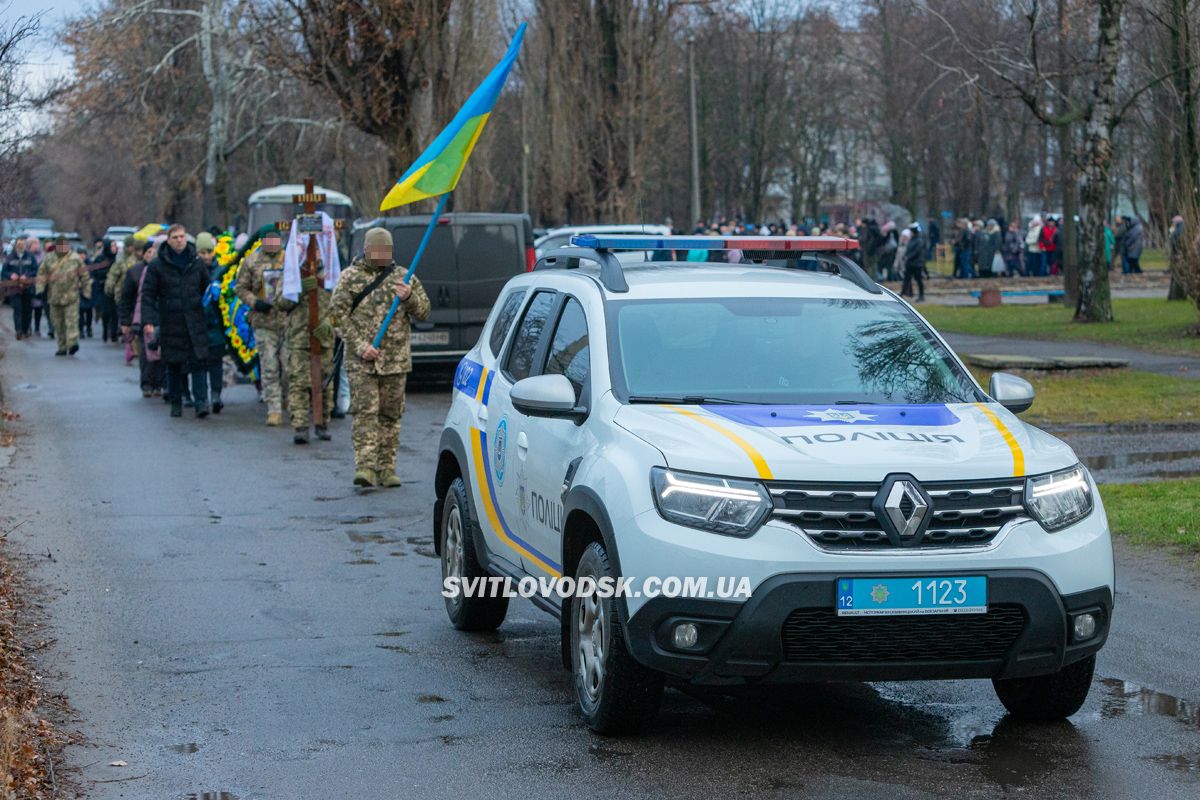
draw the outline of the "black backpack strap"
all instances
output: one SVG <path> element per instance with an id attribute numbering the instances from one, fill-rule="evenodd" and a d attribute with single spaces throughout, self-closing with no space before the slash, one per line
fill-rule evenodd
<path id="1" fill-rule="evenodd" d="M 365 298 L 377 288 L 393 273 L 397 266 L 396 264 L 392 264 L 354 296 L 350 311 L 351 316 Z"/>

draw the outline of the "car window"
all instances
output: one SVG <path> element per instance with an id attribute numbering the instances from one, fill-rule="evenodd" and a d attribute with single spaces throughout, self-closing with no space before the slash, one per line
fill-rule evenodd
<path id="1" fill-rule="evenodd" d="M 571 297 L 565 304 L 552 341 L 544 374 L 560 374 L 566 376 L 574 387 L 577 401 L 590 373 L 590 351 L 586 317 L 580 303 Z"/>
<path id="2" fill-rule="evenodd" d="M 509 351 L 504 370 L 513 382 L 519 381 L 530 375 L 535 354 L 550 311 L 554 302 L 555 292 L 543 291 L 535 294 L 529 304 L 520 323 Z"/>
<path id="3" fill-rule="evenodd" d="M 632 396 L 702 396 L 765 404 L 931 404 L 976 402 L 981 399 L 972 382 L 933 333 L 903 305 L 895 302 L 774 297 L 632 300 L 610 305 L 615 314 L 614 385 Z"/>
<path id="4" fill-rule="evenodd" d="M 524 289 L 512 292 L 508 295 L 493 325 L 489 341 L 489 346 L 492 354 L 498 356 L 526 293 Z"/>

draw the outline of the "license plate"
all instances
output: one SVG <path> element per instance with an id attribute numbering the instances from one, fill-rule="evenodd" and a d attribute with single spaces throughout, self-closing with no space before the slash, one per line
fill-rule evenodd
<path id="1" fill-rule="evenodd" d="M 837 616 L 919 615 L 940 614 L 984 614 L 987 610 L 987 576 L 947 577 L 861 578 L 840 578 L 837 583 Z"/>
<path id="2" fill-rule="evenodd" d="M 414 331 L 411 335 L 411 345 L 449 345 L 449 331 Z"/>

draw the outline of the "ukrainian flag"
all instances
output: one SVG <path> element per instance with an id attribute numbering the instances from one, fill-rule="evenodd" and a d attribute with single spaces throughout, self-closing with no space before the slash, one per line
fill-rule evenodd
<path id="1" fill-rule="evenodd" d="M 434 140 L 395 185 L 381 203 L 380 210 L 384 211 L 424 199 L 445 194 L 454 189 L 518 55 L 527 25 L 521 22 L 505 55 L 471 95 L 450 123 Z"/>

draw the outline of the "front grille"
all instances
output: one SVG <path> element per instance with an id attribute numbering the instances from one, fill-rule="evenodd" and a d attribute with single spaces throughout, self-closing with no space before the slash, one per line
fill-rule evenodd
<path id="1" fill-rule="evenodd" d="M 773 518 L 799 527 L 817 545 L 828 550 L 890 549 L 895 548 L 872 508 L 872 502 L 880 488 L 879 484 L 771 482 L 768 486 L 774 502 Z M 1026 516 L 1023 504 L 1023 481 L 1008 479 L 997 481 L 934 482 L 922 484 L 932 501 L 932 518 L 919 543 L 910 546 L 919 548 L 977 546 L 990 542 L 1007 523 Z"/>
<path id="2" fill-rule="evenodd" d="M 839 617 L 833 609 L 798 609 L 789 615 L 781 629 L 785 662 L 827 664 L 832 663 L 931 662 L 991 660 L 1002 658 L 1020 635 L 1025 623 L 1024 613 L 1019 606 L 998 605 L 991 608 L 984 615 L 959 615 Z"/>

